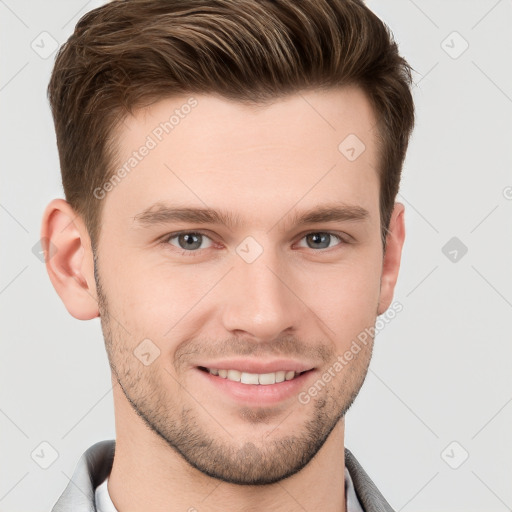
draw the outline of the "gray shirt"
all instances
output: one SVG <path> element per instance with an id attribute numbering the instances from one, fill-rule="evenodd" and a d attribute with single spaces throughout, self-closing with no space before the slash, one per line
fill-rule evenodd
<path id="1" fill-rule="evenodd" d="M 96 488 L 95 493 L 95 505 L 98 512 L 119 512 L 112 501 L 108 489 L 108 482 L 109 478 L 107 477 L 103 483 Z M 347 468 L 345 466 L 345 506 L 346 512 L 364 512 L 364 511 L 357 497 L 350 474 Z"/>
<path id="2" fill-rule="evenodd" d="M 108 494 L 106 483 L 112 467 L 115 448 L 115 440 L 110 440 L 97 443 L 88 449 L 79 460 L 71 480 L 51 512 L 117 512 Z M 345 492 L 347 507 L 347 512 L 394 512 L 349 450 L 345 448 Z M 97 500 L 102 504 L 101 509 L 98 505 Z"/>

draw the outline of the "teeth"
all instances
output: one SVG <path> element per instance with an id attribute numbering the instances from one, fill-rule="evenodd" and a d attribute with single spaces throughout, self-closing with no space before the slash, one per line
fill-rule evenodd
<path id="1" fill-rule="evenodd" d="M 241 378 L 241 372 L 236 370 L 228 370 L 227 373 L 227 379 L 230 380 L 238 382 L 240 382 Z"/>
<path id="2" fill-rule="evenodd" d="M 269 373 L 265 374 L 259 374 L 259 384 L 265 385 L 274 384 L 276 380 L 276 374 L 274 373 Z"/>
<path id="3" fill-rule="evenodd" d="M 241 382 L 244 384 L 259 384 L 259 375 L 257 374 L 253 374 L 245 372 L 244 371 L 241 375 Z M 228 373 L 228 379 L 229 377 L 229 371 Z"/>
<path id="4" fill-rule="evenodd" d="M 233 381 L 245 384 L 262 385 L 268 385 L 285 381 L 292 380 L 297 375 L 295 371 L 280 371 L 262 374 L 254 374 L 231 369 L 230 370 L 220 369 L 207 369 L 210 374 Z"/>

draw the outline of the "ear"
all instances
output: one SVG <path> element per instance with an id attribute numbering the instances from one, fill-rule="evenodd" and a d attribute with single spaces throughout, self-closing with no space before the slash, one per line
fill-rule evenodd
<path id="1" fill-rule="evenodd" d="M 64 199 L 55 199 L 47 206 L 43 215 L 41 230 L 41 242 L 45 255 L 46 268 L 53 285 L 68 311 L 74 317 L 81 320 L 88 320 L 99 316 L 92 250 L 89 236 L 86 227 L 82 220 Z"/>
<path id="2" fill-rule="evenodd" d="M 398 276 L 401 258 L 402 249 L 405 238 L 404 205 L 396 202 L 391 217 L 388 232 L 386 238 L 386 248 L 383 259 L 383 265 L 381 279 L 381 286 L 378 310 L 377 314 L 381 316 L 389 307 L 393 298 L 394 290 Z"/>

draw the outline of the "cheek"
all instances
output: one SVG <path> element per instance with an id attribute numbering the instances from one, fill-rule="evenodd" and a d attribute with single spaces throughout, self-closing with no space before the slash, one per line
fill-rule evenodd
<path id="1" fill-rule="evenodd" d="M 208 301 L 200 302 L 216 284 L 229 267 L 222 265 L 201 266 L 200 272 L 193 265 L 180 267 L 162 262 L 161 258 L 144 258 L 142 254 L 133 253 L 125 258 L 118 257 L 123 251 L 117 251 L 101 262 L 101 276 L 109 302 L 110 311 L 129 333 L 134 343 L 145 338 L 163 341 L 172 328 L 171 336 L 185 328 L 192 318 L 204 313 Z M 341 264 L 307 265 L 290 270 L 295 293 L 312 309 L 311 322 L 318 322 L 317 316 L 323 323 L 327 336 L 348 341 L 375 321 L 379 296 L 381 268 L 382 263 L 377 246 L 369 245 L 353 251 Z"/>
<path id="2" fill-rule="evenodd" d="M 364 265 L 355 262 L 337 271 L 331 270 L 322 276 L 320 271 L 318 282 L 324 283 L 308 293 L 309 298 L 307 302 L 327 326 L 327 333 L 347 344 L 362 331 L 369 326 L 373 326 L 376 319 L 380 288 L 380 260 L 375 260 L 366 259 Z"/>
<path id="3" fill-rule="evenodd" d="M 139 272 L 126 272 L 123 265 L 115 268 L 104 265 L 100 276 L 107 302 L 108 315 L 110 316 L 109 324 L 112 330 L 122 341 L 123 346 L 130 350 L 145 338 L 156 339 L 162 335 L 163 327 L 158 325 L 158 319 L 162 320 L 162 311 L 157 309 L 159 304 L 156 300 L 156 295 L 147 281 Z"/>
<path id="4" fill-rule="evenodd" d="M 120 328 L 121 335 L 132 340 L 132 344 L 136 344 L 138 340 L 149 338 L 160 344 L 161 350 L 177 332 L 181 332 L 202 309 L 206 302 L 201 302 L 226 270 L 219 268 L 210 268 L 199 271 L 191 266 L 182 268 L 167 263 L 147 261 L 142 258 L 132 258 L 117 266 L 115 264 L 105 265 L 101 275 L 105 274 L 105 289 L 108 299 L 109 310 L 124 328 Z"/>

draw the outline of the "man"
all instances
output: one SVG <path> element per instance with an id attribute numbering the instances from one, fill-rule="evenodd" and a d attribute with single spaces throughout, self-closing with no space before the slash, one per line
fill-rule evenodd
<path id="1" fill-rule="evenodd" d="M 404 238 L 404 207 L 395 201 L 414 116 L 410 70 L 384 24 L 359 0 L 130 0 L 112 2 L 85 15 L 58 54 L 49 87 L 66 198 L 53 200 L 44 213 L 41 236 L 57 249 L 47 263 L 49 277 L 71 315 L 82 320 L 100 317 L 112 374 L 117 440 L 98 443 L 86 452 L 53 511 L 169 511 L 260 510 L 387 511 L 392 510 L 351 453 L 344 448 L 344 416 L 363 384 L 371 357 L 377 315 L 384 314 L 392 302 Z"/>

